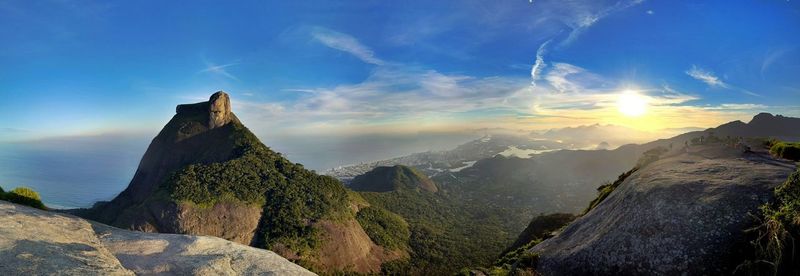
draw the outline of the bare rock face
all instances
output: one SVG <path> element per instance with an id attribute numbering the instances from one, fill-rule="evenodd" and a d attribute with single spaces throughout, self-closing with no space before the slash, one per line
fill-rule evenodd
<path id="1" fill-rule="evenodd" d="M 691 148 L 686 152 L 673 152 L 666 157 L 633 173 L 602 202 L 592 210 L 565 228 L 560 234 L 537 245 L 530 250 L 541 255 L 536 270 L 544 275 L 728 275 L 736 266 L 734 252 L 736 243 L 744 240 L 744 230 L 751 226 L 754 218 L 747 213 L 758 213 L 758 207 L 770 199 L 774 188 L 782 183 L 795 168 L 794 164 L 774 159 L 763 153 L 744 153 L 740 150 L 722 146 L 700 146 Z"/>
<path id="2" fill-rule="evenodd" d="M 208 128 L 212 129 L 223 126 L 231 121 L 231 110 L 230 99 L 228 94 L 222 91 L 219 91 L 211 95 L 209 102 L 209 121 Z"/>
<path id="3" fill-rule="evenodd" d="M 64 214 L 54 213 L 0 201 L 0 275 L 315 275 L 309 271 L 289 261 L 270 251 L 242 245 L 214 237 L 134 232 L 116 228 Z"/>
<path id="4" fill-rule="evenodd" d="M 161 217 L 163 212 L 157 211 L 152 216 L 134 208 L 146 199 L 176 170 L 193 163 L 205 164 L 229 160 L 234 154 L 234 142 L 228 138 L 236 126 L 241 124 L 231 109 L 229 95 L 221 90 L 211 95 L 209 101 L 190 104 L 181 104 L 176 107 L 176 114 L 153 140 L 145 153 L 129 186 L 112 201 L 98 206 L 80 215 L 90 219 L 124 228 L 157 230 L 159 227 L 148 217 Z M 131 213 L 137 217 L 124 221 L 119 220 L 120 215 L 125 217 Z M 155 209 L 151 206 L 146 209 Z"/>

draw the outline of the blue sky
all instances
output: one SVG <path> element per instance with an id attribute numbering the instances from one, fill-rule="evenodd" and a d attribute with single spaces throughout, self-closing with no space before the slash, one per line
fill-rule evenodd
<path id="1" fill-rule="evenodd" d="M 154 133 L 172 116 L 176 104 L 205 100 L 213 91 L 224 90 L 233 95 L 235 112 L 261 137 L 272 135 L 303 135 L 332 136 L 359 133 L 409 133 L 489 128 L 528 130 L 594 123 L 613 123 L 649 130 L 691 126 L 708 127 L 734 119 L 746 119 L 761 111 L 800 116 L 800 5 L 795 1 L 353 1 L 345 3 L 334 1 L 0 1 L 0 87 L 4 96 L 0 106 L 5 113 L 0 140 L 28 139 L 54 136 L 125 132 Z M 633 119 L 617 112 L 618 96 L 624 91 L 634 91 L 647 101 L 647 113 Z"/>

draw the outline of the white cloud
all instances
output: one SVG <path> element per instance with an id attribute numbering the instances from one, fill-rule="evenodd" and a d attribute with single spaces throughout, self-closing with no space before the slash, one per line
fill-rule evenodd
<path id="1" fill-rule="evenodd" d="M 485 110 L 495 110 L 509 114 L 526 111 L 532 97 L 526 88 L 528 84 L 525 78 L 487 77 L 477 77 L 445 73 L 428 69 L 402 65 L 379 66 L 363 81 L 359 83 L 327 87 L 290 89 L 294 91 L 302 91 L 296 99 L 287 102 L 253 103 L 241 103 L 244 116 L 256 116 L 248 120 L 273 127 L 322 128 L 345 128 L 349 126 L 358 126 L 363 129 L 365 126 L 398 123 L 419 126 L 422 122 L 431 123 L 454 118 L 463 113 L 478 112 Z"/>
<path id="2" fill-rule="evenodd" d="M 561 93 L 575 91 L 580 87 L 568 79 L 568 76 L 579 73 L 584 71 L 583 68 L 578 67 L 570 64 L 564 63 L 553 63 L 553 69 L 549 71 L 545 78 L 551 86 Z"/>
<path id="3" fill-rule="evenodd" d="M 364 62 L 377 65 L 381 65 L 385 62 L 375 56 L 373 51 L 359 42 L 358 40 L 351 36 L 346 34 L 323 28 L 318 27 L 313 30 L 311 34 L 313 38 L 328 47 L 348 53 L 358 58 Z"/>
<path id="4" fill-rule="evenodd" d="M 221 65 L 214 65 L 216 64 L 206 62 L 206 68 L 200 71 L 200 73 L 211 73 L 221 75 L 228 78 L 235 80 L 239 80 L 237 77 L 228 72 L 225 68 L 237 65 L 240 63 L 232 63 Z"/>
<path id="5" fill-rule="evenodd" d="M 725 103 L 714 106 L 710 106 L 704 108 L 712 110 L 743 110 L 762 111 L 769 107 L 768 106 L 760 104 L 747 103 L 743 104 L 737 104 Z"/>
<path id="6" fill-rule="evenodd" d="M 761 95 L 743 88 L 732 85 L 723 81 L 714 74 L 713 72 L 702 69 L 693 64 L 691 68 L 685 73 L 693 78 L 703 82 L 712 87 L 717 87 L 734 90 L 738 91 L 751 96 L 761 97 Z"/>
<path id="7" fill-rule="evenodd" d="M 778 49 L 774 49 L 769 51 L 766 55 L 762 62 L 761 68 L 760 69 L 760 73 L 763 78 L 764 74 L 767 70 L 774 62 L 779 60 L 782 56 L 791 50 L 792 49 L 786 48 L 782 48 Z"/>
<path id="8" fill-rule="evenodd" d="M 622 0 L 613 5 L 605 7 L 595 7 L 593 1 L 568 1 L 563 3 L 558 1 L 559 4 L 570 10 L 570 15 L 561 20 L 572 29 L 566 39 L 561 42 L 561 45 L 568 45 L 577 39 L 580 35 L 602 19 L 613 14 L 644 2 L 644 0 Z"/>
<path id="9" fill-rule="evenodd" d="M 595 74 L 588 71 L 581 67 L 566 63 L 557 62 L 555 63 L 551 63 L 551 68 L 544 76 L 544 78 L 547 82 L 548 87 L 554 90 L 554 92 L 566 93 L 571 92 L 580 92 L 580 91 L 609 85 L 608 81 Z"/>
<path id="10" fill-rule="evenodd" d="M 693 66 L 688 70 L 685 73 L 693 78 L 701 81 L 711 86 L 721 87 L 726 88 L 727 84 L 718 78 L 713 72 L 705 70 L 700 68 L 695 65 L 691 65 Z"/>
<path id="11" fill-rule="evenodd" d="M 544 55 L 546 50 L 546 46 L 553 40 L 549 40 L 541 44 L 536 53 L 536 58 L 535 62 L 531 68 L 531 85 L 535 87 L 536 85 L 536 81 L 540 79 L 542 71 L 546 65 L 544 61 Z"/>

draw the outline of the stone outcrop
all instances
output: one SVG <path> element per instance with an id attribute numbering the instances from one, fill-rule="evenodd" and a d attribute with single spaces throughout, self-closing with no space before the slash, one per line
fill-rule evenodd
<path id="1" fill-rule="evenodd" d="M 227 93 L 219 91 L 211 95 L 209 102 L 209 121 L 208 128 L 212 129 L 223 126 L 231 121 L 231 108 L 230 99 Z"/>
<path id="2" fill-rule="evenodd" d="M 269 248 L 285 257 L 306 264 L 310 268 L 328 273 L 341 272 L 378 273 L 382 263 L 404 257 L 408 254 L 386 252 L 372 241 L 348 210 L 347 191 L 340 183 L 321 176 L 287 160 L 261 143 L 237 118 L 231 109 L 230 97 L 222 91 L 213 94 L 207 102 L 178 105 L 174 116 L 151 142 L 129 186 L 112 201 L 98 203 L 89 209 L 67 211 L 73 214 L 121 228 L 150 232 L 201 235 L 209 235 L 246 245 Z M 320 245 L 310 251 L 295 245 L 275 241 L 279 236 L 298 240 L 319 239 Z M 314 228 L 314 232 L 289 228 L 269 233 L 270 224 L 286 225 L 291 223 L 304 224 Z M 280 213 L 285 208 L 298 207 L 306 202 L 308 210 L 287 215 Z M 285 197 L 285 201 L 276 200 L 272 194 L 296 189 L 302 187 L 302 193 L 294 192 Z M 305 195 L 316 196 L 316 200 L 330 199 L 330 206 L 311 204 Z M 180 182 L 181 177 L 190 178 L 197 169 L 202 177 Z M 328 214 L 338 220 L 327 223 L 319 222 Z M 183 183 L 186 194 L 176 195 L 179 183 Z M 208 192 L 207 197 L 196 200 L 204 192 Z M 274 239 L 267 244 L 266 238 Z"/>
<path id="3" fill-rule="evenodd" d="M 139 229 L 157 228 L 165 223 L 154 222 L 168 213 L 180 213 L 179 206 L 169 205 L 159 206 L 159 208 L 131 209 L 150 197 L 157 188 L 175 171 L 187 165 L 196 163 L 205 164 L 225 161 L 236 155 L 234 142 L 229 138 L 236 124 L 241 124 L 230 108 L 230 97 L 224 92 L 220 91 L 213 94 L 209 101 L 192 104 L 184 104 L 176 106 L 176 114 L 152 141 L 145 153 L 132 180 L 126 189 L 110 202 L 101 203 L 89 210 L 76 213 L 91 219 L 125 228 Z M 142 214 L 152 217 L 143 219 Z"/>
<path id="4" fill-rule="evenodd" d="M 758 207 L 771 199 L 773 189 L 782 183 L 795 168 L 795 164 L 774 159 L 765 153 L 742 152 L 741 150 L 721 145 L 692 147 L 686 152 L 681 149 L 674 150 L 665 157 L 635 172 L 624 180 L 607 198 L 589 212 L 565 228 L 560 234 L 541 243 L 530 250 L 540 255 L 537 271 L 549 275 L 727 275 L 737 266 L 733 253 L 738 243 L 745 242 L 744 230 L 752 226 L 754 217 L 748 213 L 758 213 Z"/>
<path id="5" fill-rule="evenodd" d="M 315 275 L 309 271 L 269 251 L 246 246 L 213 237 L 134 232 L 116 228 L 64 214 L 54 213 L 0 201 L 0 275 L 209 275 Z"/>

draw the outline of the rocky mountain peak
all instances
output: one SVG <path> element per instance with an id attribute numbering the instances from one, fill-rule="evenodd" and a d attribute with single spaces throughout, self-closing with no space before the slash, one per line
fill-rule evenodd
<path id="1" fill-rule="evenodd" d="M 223 91 L 219 91 L 213 94 L 212 94 L 209 100 L 209 122 L 208 126 L 210 130 L 211 129 L 223 126 L 231 121 L 231 109 L 230 98 L 228 94 Z"/>
<path id="2" fill-rule="evenodd" d="M 774 119 L 775 116 L 773 114 L 769 113 L 762 112 L 754 116 L 750 123 L 755 123 L 764 121 L 768 121 Z"/>

